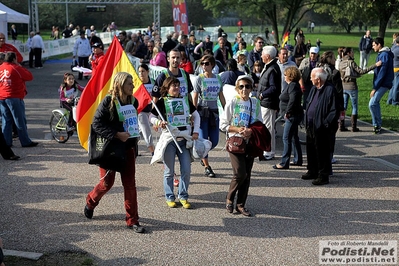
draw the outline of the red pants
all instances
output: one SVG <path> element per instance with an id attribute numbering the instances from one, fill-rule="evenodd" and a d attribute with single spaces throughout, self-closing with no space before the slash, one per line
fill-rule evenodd
<path id="1" fill-rule="evenodd" d="M 135 179 L 135 151 L 132 147 L 132 149 L 127 150 L 127 162 L 128 162 L 124 171 L 120 173 L 121 175 L 122 184 L 124 189 L 124 203 L 126 211 L 126 222 L 128 226 L 130 226 L 138 223 L 139 218 L 138 214 L 138 210 L 137 195 Z M 90 209 L 94 209 L 99 203 L 101 199 L 112 187 L 114 183 L 116 171 L 108 171 L 108 174 L 106 169 L 100 168 L 100 182 L 94 188 L 87 196 L 86 203 Z"/>

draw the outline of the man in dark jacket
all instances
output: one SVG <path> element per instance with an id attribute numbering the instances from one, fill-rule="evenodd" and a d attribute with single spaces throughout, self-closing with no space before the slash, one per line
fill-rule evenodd
<path id="1" fill-rule="evenodd" d="M 307 165 L 307 173 L 301 176 L 305 180 L 316 179 L 311 183 L 314 185 L 324 185 L 329 183 L 329 175 L 331 168 L 331 159 L 330 155 L 331 151 L 331 134 L 336 131 L 336 126 L 339 116 L 339 110 L 337 98 L 337 92 L 333 85 L 327 81 L 328 75 L 326 71 L 322 68 L 314 68 L 311 73 L 311 79 L 314 86 L 312 88 L 308 98 L 306 113 L 306 147 L 308 164 Z"/>
<path id="2" fill-rule="evenodd" d="M 261 37 L 259 36 L 255 38 L 254 42 L 254 46 L 253 50 L 249 52 L 248 59 L 247 58 L 248 65 L 251 71 L 253 71 L 253 66 L 256 61 L 260 61 L 262 65 L 262 69 L 264 65 L 261 58 L 262 52 L 262 48 L 264 44 L 264 39 Z"/>
<path id="3" fill-rule="evenodd" d="M 176 47 L 176 45 L 175 41 L 172 40 L 172 33 L 166 35 L 167 41 L 163 44 L 162 49 L 162 51 L 166 54 L 168 54 L 168 52 Z"/>
<path id="4" fill-rule="evenodd" d="M 264 46 L 262 52 L 262 60 L 265 66 L 260 76 L 258 87 L 257 96 L 261 102 L 261 109 L 263 122 L 269 131 L 271 135 L 271 150 L 268 152 L 264 151 L 264 156 L 265 160 L 270 160 L 274 159 L 275 153 L 275 126 L 276 114 L 279 107 L 279 96 L 281 92 L 281 73 L 280 68 L 277 63 L 277 50 L 272 46 Z M 259 158 L 262 160 L 262 157 Z"/>
<path id="5" fill-rule="evenodd" d="M 373 39 L 372 39 L 370 30 L 367 30 L 365 35 L 360 39 L 359 45 L 360 57 L 360 61 L 359 66 L 363 69 L 367 68 L 368 64 L 368 61 L 371 53 L 372 47 L 372 43 Z"/>

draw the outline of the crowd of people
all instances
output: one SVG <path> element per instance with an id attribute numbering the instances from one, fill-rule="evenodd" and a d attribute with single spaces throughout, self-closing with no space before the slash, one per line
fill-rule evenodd
<path id="1" fill-rule="evenodd" d="M 179 202 L 184 209 L 192 208 L 188 193 L 191 171 L 191 156 L 190 149 L 194 148 L 193 141 L 210 140 L 211 146 L 199 162 L 204 168 L 204 175 L 213 178 L 217 177 L 217 168 L 212 163 L 212 151 L 219 143 L 219 130 L 226 132 L 228 137 L 238 136 L 249 146 L 255 141 L 258 152 L 255 156 L 248 148 L 242 153 L 229 153 L 233 174 L 226 198 L 226 209 L 230 214 L 235 210 L 245 216 L 252 216 L 246 206 L 252 166 L 256 157 L 261 161 L 276 160 L 276 121 L 279 116 L 285 121 L 282 141 L 284 146 L 280 162 L 272 167 L 277 170 L 288 169 L 292 166 L 302 166 L 304 161 L 298 134 L 298 125 L 303 122 L 306 128 L 307 171 L 301 178 L 305 180 L 312 180 L 312 185 L 327 185 L 333 172 L 332 168 L 336 131 L 349 131 L 345 126 L 345 115 L 350 97 L 352 106 L 351 119 L 352 132 L 357 132 L 358 88 L 356 79 L 374 69 L 373 89 L 370 94 L 369 110 L 372 116 L 373 132 L 380 135 L 382 124 L 380 102 L 382 96 L 393 86 L 397 88 L 399 67 L 399 34 L 394 37 L 394 43 L 391 49 L 385 46 L 382 37 L 371 38 L 369 30 L 360 40 L 359 49 L 361 56 L 360 66 L 356 65 L 353 47 L 339 47 L 337 57 L 333 51 L 320 52 L 320 43 L 316 46 L 306 46 L 303 31 L 299 30 L 295 37 L 296 44 L 294 49 L 265 45 L 266 40 L 259 36 L 254 39 L 254 47 L 249 52 L 240 31 L 236 34 L 234 44 L 229 42 L 227 34 L 219 27 L 219 36 L 214 43 L 208 34 L 198 43 L 194 31 L 188 35 L 176 32 L 168 34 L 163 43 L 157 31 L 150 26 L 147 31 L 128 32 L 120 30 L 118 37 L 121 47 L 129 54 L 140 59 L 139 77 L 152 97 L 154 104 L 147 107 L 137 115 L 138 102 L 132 96 L 134 80 L 132 75 L 122 72 L 115 75 L 110 95 L 105 98 L 98 108 L 93 123 L 94 130 L 105 138 L 111 139 L 116 138 L 125 143 L 128 160 L 121 175 L 125 196 L 126 222 L 128 227 L 141 234 L 146 230 L 140 226 L 137 208 L 137 195 L 135 183 L 135 168 L 138 134 L 123 127 L 126 121 L 135 121 L 135 128 L 140 128 L 147 147 L 153 157 L 152 162 L 162 162 L 164 166 L 163 181 L 166 205 L 171 208 L 177 207 Z M 19 95 L 6 95 L 6 81 L 0 77 L 0 105 L 2 113 L 2 131 L 7 148 L 12 146 L 12 126 L 15 122 L 22 147 L 31 147 L 38 144 L 29 139 L 26 129 L 23 99 L 27 92 L 23 82 L 31 80 L 30 72 L 25 72 Z M 90 62 L 94 72 L 104 55 L 102 42 L 91 28 L 77 31 L 80 36 L 75 43 L 73 56 L 78 58 L 79 65 L 88 67 Z M 100 183 L 88 194 L 84 211 L 85 216 L 91 219 L 102 196 L 110 190 L 115 180 L 115 171 L 100 167 Z M 60 93 L 61 102 L 66 108 L 70 108 L 70 96 L 83 89 L 75 81 L 73 75 L 66 73 Z M 5 62 L 0 67 L 0 73 L 4 70 L 18 69 L 19 53 L 6 51 Z M 233 86 L 237 94 L 231 101 L 225 102 L 224 91 L 225 86 Z M 149 65 L 166 67 L 155 80 L 151 79 Z M 367 67 L 370 47 L 378 54 L 375 64 Z M 151 126 L 162 132 L 158 142 L 154 143 Z M 176 155 L 180 164 L 180 179 L 176 179 L 175 164 Z M 399 102 L 396 96 L 398 88 L 390 96 L 390 102 Z M 41 33 L 33 33 L 30 47 L 35 51 L 34 37 Z M 10 151 L 4 158 L 19 159 Z M 121 118 L 122 110 L 128 110 L 129 116 Z M 195 83 L 191 81 L 190 74 L 197 75 Z M 3 43 L 0 33 L 0 53 Z M 173 187 L 178 187 L 176 198 Z M 69 127 L 74 127 L 73 121 L 69 121 Z M 111 23 L 112 29 L 117 26 Z"/>

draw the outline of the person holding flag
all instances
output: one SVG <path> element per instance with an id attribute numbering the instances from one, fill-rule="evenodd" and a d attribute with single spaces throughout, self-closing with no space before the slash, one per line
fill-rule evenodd
<path id="1" fill-rule="evenodd" d="M 116 138 L 125 143 L 126 155 L 127 158 L 125 167 L 120 173 L 124 190 L 124 194 L 126 214 L 126 219 L 127 227 L 137 233 L 144 233 L 145 229 L 139 224 L 136 183 L 135 180 L 135 167 L 137 144 L 139 135 L 137 111 L 138 102 L 132 95 L 134 86 L 133 82 L 133 78 L 129 73 L 123 72 L 117 72 L 114 78 L 113 84 L 110 94 L 106 96 L 98 107 L 92 123 L 93 130 L 102 137 L 108 139 Z M 84 211 L 85 216 L 91 220 L 93 216 L 94 208 L 98 205 L 101 199 L 114 185 L 116 171 L 105 169 L 100 166 L 100 181 L 87 196 Z"/>
<path id="2" fill-rule="evenodd" d="M 153 158 L 151 163 L 162 160 L 164 163 L 164 189 L 166 202 L 169 208 L 173 208 L 177 207 L 175 200 L 175 195 L 173 190 L 174 182 L 174 175 L 175 157 L 177 154 L 180 164 L 180 171 L 181 175 L 178 187 L 178 198 L 183 208 L 190 209 L 191 205 L 188 201 L 188 190 L 191 172 L 191 156 L 190 151 L 187 147 L 188 141 L 194 140 L 198 139 L 200 124 L 200 117 L 194 105 L 188 99 L 188 95 L 183 96 L 180 91 L 181 86 L 179 80 L 175 77 L 167 77 L 160 90 L 161 97 L 152 110 L 150 116 L 150 120 L 153 125 L 162 129 L 162 133 L 157 144 Z M 193 130 L 191 130 L 191 119 L 193 122 Z"/>
<path id="3" fill-rule="evenodd" d="M 103 60 L 99 63 L 97 71 L 93 74 L 81 96 L 77 111 L 77 128 L 80 144 L 88 151 L 89 134 L 92 123 L 104 131 L 98 130 L 110 137 L 116 136 L 125 140 L 127 144 L 129 157 L 128 165 L 123 174 L 121 174 L 125 192 L 126 221 L 128 228 L 138 233 L 142 233 L 146 230 L 138 223 L 137 205 L 137 195 L 134 177 L 135 177 L 135 150 L 136 146 L 134 138 L 128 138 L 131 134 L 119 127 L 124 124 L 118 120 L 119 117 L 114 108 L 117 108 L 114 100 L 118 99 L 121 107 L 125 107 L 125 105 L 139 113 L 151 102 L 151 97 L 133 67 L 126 54 L 123 50 L 116 37 L 115 37 L 109 48 Z M 116 172 L 100 170 L 107 182 L 101 181 L 89 194 L 86 200 L 86 205 L 84 209 L 85 216 L 91 220 L 94 210 L 102 196 L 111 188 Z M 100 111 L 94 120 L 94 115 L 99 108 L 104 111 L 105 117 L 102 117 Z M 109 119 L 107 126 L 98 121 L 106 121 L 107 116 Z M 109 96 L 109 92 L 115 97 Z M 112 108 L 107 110 L 107 106 Z"/>

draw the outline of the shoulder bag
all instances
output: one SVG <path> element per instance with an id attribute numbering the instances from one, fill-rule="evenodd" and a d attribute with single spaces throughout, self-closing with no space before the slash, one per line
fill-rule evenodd
<path id="1" fill-rule="evenodd" d="M 360 77 L 360 75 L 355 71 L 354 70 L 352 66 L 352 61 L 350 60 L 348 60 L 348 65 L 345 70 L 344 79 L 348 79 L 348 78 L 352 79 Z"/>
<path id="2" fill-rule="evenodd" d="M 126 150 L 125 143 L 118 139 L 114 138 L 111 140 L 102 137 L 96 133 L 92 125 L 89 138 L 89 164 L 94 164 L 102 168 L 119 172 L 123 171 L 127 162 L 126 154 Z"/>

